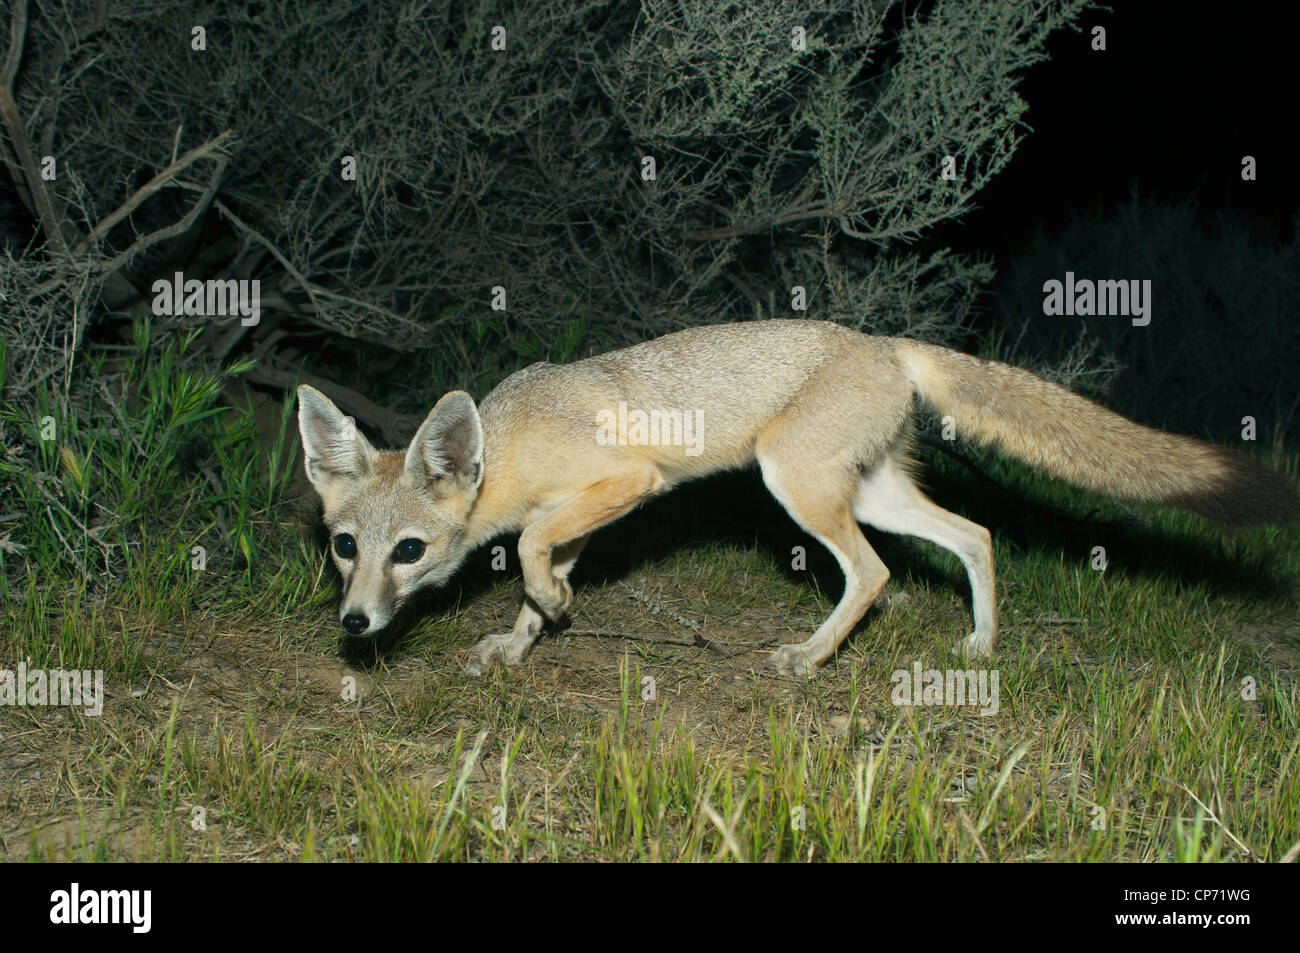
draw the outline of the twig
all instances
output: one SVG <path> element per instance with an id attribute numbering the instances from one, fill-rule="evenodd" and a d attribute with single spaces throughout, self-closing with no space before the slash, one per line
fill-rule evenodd
<path id="1" fill-rule="evenodd" d="M 685 617 L 660 601 L 653 598 L 630 583 L 624 582 L 621 586 L 630 593 L 635 600 L 647 606 L 651 614 L 657 614 L 661 611 L 680 624 L 692 630 L 698 630 L 699 623 Z"/>
<path id="2" fill-rule="evenodd" d="M 112 549 L 118 548 L 117 544 L 105 542 L 98 534 L 98 529 L 91 529 L 62 503 L 58 498 L 45 487 L 41 481 L 37 479 L 35 486 L 46 498 L 52 506 L 56 507 L 75 524 L 82 533 L 84 537 L 94 542 L 102 551 L 105 562 L 106 573 L 109 567 L 108 561 Z M 74 557 L 80 567 L 89 575 L 87 567 Z M 47 512 L 53 523 L 53 517 L 48 505 Z M 56 525 L 54 531 L 59 532 Z"/>
<path id="3" fill-rule="evenodd" d="M 226 158 L 225 150 L 234 140 L 233 130 L 228 129 L 212 139 L 188 151 L 139 189 L 122 205 L 99 222 L 86 237 L 75 246 L 74 252 L 83 253 L 147 199 L 171 184 L 179 173 L 201 159 L 216 156 L 222 169 Z"/>
<path id="4" fill-rule="evenodd" d="M 736 654 L 717 643 L 696 633 L 692 638 L 683 638 L 665 634 L 645 632 L 628 632 L 599 629 L 566 629 L 556 634 L 563 636 L 627 639 L 634 641 L 646 641 L 685 646 L 704 648 L 724 657 L 731 658 Z"/>
<path id="5" fill-rule="evenodd" d="M 144 235 L 131 244 L 127 249 L 101 265 L 97 266 L 99 271 L 110 273 L 115 272 L 139 253 L 154 245 L 188 231 L 206 208 L 220 186 L 227 160 L 223 157 L 219 161 L 208 186 L 186 215 L 176 222 Z"/>
<path id="6" fill-rule="evenodd" d="M 70 545 L 58 527 L 56 521 L 53 516 L 52 508 L 47 504 L 46 511 L 52 527 L 69 555 L 85 577 L 89 578 L 90 574 L 89 569 Z"/>
<path id="7" fill-rule="evenodd" d="M 645 632 L 628 632 L 600 629 L 568 629 L 558 634 L 567 637 L 617 638 L 638 641 L 646 641 L 687 646 L 693 646 L 697 643 L 691 638 L 683 638 L 665 634 Z"/>
<path id="8" fill-rule="evenodd" d="M 140 456 L 152 462 L 152 457 L 142 446 L 130 424 L 124 411 L 111 394 L 106 383 L 101 380 L 99 386 L 102 394 L 117 418 L 119 423 Z"/>
<path id="9" fill-rule="evenodd" d="M 179 172 L 200 159 L 215 156 L 217 165 L 207 187 L 203 189 L 200 198 L 179 221 L 142 236 L 121 253 L 96 267 L 100 273 L 114 273 L 124 264 L 145 249 L 188 230 L 207 206 L 219 188 L 228 157 L 221 151 L 231 140 L 232 132 L 228 130 L 203 145 L 192 149 L 131 196 L 125 203 L 98 223 L 88 236 L 78 242 L 73 252 L 84 254 L 94 242 L 103 236 L 147 198 L 166 187 L 173 186 L 189 187 L 198 190 L 197 186 L 172 181 Z M 65 283 L 64 277 L 56 277 L 37 286 L 28 293 L 28 301 L 49 292 Z"/>
<path id="10" fill-rule="evenodd" d="M 7 128 L 15 159 L 21 170 L 23 180 L 48 241 L 65 244 L 65 238 L 41 179 L 22 116 L 14 98 L 11 84 L 19 66 L 26 28 L 26 0 L 18 0 L 12 12 L 10 46 L 4 69 L 5 82 L 0 83 L 0 117 Z"/>
<path id="11" fill-rule="evenodd" d="M 795 207 L 781 214 L 772 216 L 763 220 L 740 225 L 727 226 L 712 229 L 688 230 L 683 233 L 684 238 L 703 241 L 736 238 L 776 228 L 780 226 L 811 219 L 819 219 L 838 218 L 838 213 L 824 206 L 810 207 L 806 205 Z"/>
<path id="12" fill-rule="evenodd" d="M 298 282 L 307 294 L 313 308 L 319 312 L 320 308 L 316 295 L 318 290 L 308 280 L 266 237 L 245 222 L 218 200 L 213 206 L 236 227 L 263 246 Z"/>
<path id="13" fill-rule="evenodd" d="M 0 73 L 0 87 L 8 90 L 11 97 L 14 83 L 21 60 L 24 46 L 27 17 L 26 0 L 17 0 L 11 19 L 9 49 L 3 69 Z M 9 168 L 21 199 L 29 211 L 35 211 L 35 204 L 28 190 L 23 170 L 16 156 L 0 136 L 0 158 Z"/>
<path id="14" fill-rule="evenodd" d="M 385 440 L 394 445 L 404 444 L 423 420 L 421 416 L 395 413 L 377 404 L 351 389 L 304 372 L 291 372 L 260 363 L 242 375 L 255 383 L 287 389 L 292 388 L 301 383 L 310 385 L 346 407 L 361 421 L 379 430 Z"/>
<path id="15" fill-rule="evenodd" d="M 0 74 L 0 85 L 7 89 L 12 90 L 22 56 L 25 39 L 25 33 L 27 21 L 27 0 L 16 0 L 11 17 L 11 31 L 9 49 L 3 70 Z"/>

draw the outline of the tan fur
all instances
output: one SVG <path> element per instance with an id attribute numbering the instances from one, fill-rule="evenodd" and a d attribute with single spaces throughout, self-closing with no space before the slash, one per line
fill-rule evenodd
<path id="1" fill-rule="evenodd" d="M 931 540 L 959 555 L 971 580 L 976 628 L 959 648 L 972 656 L 992 651 L 997 629 L 991 540 L 987 530 L 936 506 L 916 489 L 905 450 L 916 397 L 955 419 L 958 431 L 1078 485 L 1125 498 L 1170 503 L 1229 520 L 1286 519 L 1295 497 L 1285 480 L 1241 454 L 1140 426 L 1022 370 L 907 340 L 869 337 L 823 321 L 767 321 L 696 328 L 565 366 L 537 364 L 514 374 L 488 395 L 476 411 L 467 394 L 452 392 L 439 401 L 406 451 L 381 453 L 351 431 L 335 406 L 312 388 L 300 388 L 300 419 L 309 475 L 321 494 L 332 535 L 355 537 L 357 556 L 338 562 L 347 588 L 340 614 L 352 628 L 378 631 L 415 590 L 447 580 L 470 550 L 503 531 L 521 531 L 519 550 L 528 598 L 511 633 L 485 637 L 468 666 L 474 672 L 495 658 L 517 664 L 548 620 L 560 620 L 573 602 L 567 576 L 590 533 L 682 481 L 757 462 L 766 485 L 796 521 L 831 550 L 846 575 L 845 594 L 828 620 L 806 642 L 781 647 L 769 661 L 781 670 L 805 674 L 831 655 L 882 590 L 890 574 L 862 535 L 858 522 Z M 618 406 L 701 421 L 704 430 L 695 445 L 620 443 L 609 438 L 636 436 L 635 425 L 597 428 Z M 409 566 L 394 561 L 404 533 L 425 545 L 421 560 Z"/>
<path id="2" fill-rule="evenodd" d="M 1294 516 L 1294 492 L 1287 482 L 1243 455 L 1195 439 L 1146 428 L 1026 371 L 919 342 L 898 341 L 897 351 L 912 385 L 938 413 L 954 417 L 959 434 L 996 447 L 1029 464 L 1076 485 L 1122 499 L 1169 504 L 1229 522 L 1282 522 Z"/>

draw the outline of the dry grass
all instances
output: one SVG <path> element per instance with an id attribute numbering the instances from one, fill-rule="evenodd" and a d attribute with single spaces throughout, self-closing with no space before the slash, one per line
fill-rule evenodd
<path id="1" fill-rule="evenodd" d="M 68 608 L 104 647 L 134 645 L 137 665 L 109 673 L 106 711 L 99 719 L 60 709 L 0 709 L 0 851 L 6 859 L 329 860 L 523 859 L 1042 860 L 1278 859 L 1300 839 L 1294 600 L 1253 596 L 1248 577 L 1183 578 L 1155 567 L 1214 537 L 1173 539 L 1125 565 L 1123 535 L 1111 542 L 1112 568 L 1101 574 L 1087 569 L 1089 527 L 1053 548 L 1033 548 L 1023 533 L 999 547 L 1004 635 L 995 665 L 1000 677 L 1000 710 L 984 718 L 969 707 L 898 707 L 891 698 L 893 671 L 947 665 L 944 648 L 969 628 L 964 586 L 954 563 L 920 545 L 881 543 L 897 580 L 838 657 L 809 683 L 768 675 L 761 662 L 772 646 L 807 633 L 829 611 L 839 579 L 815 554 L 810 573 L 791 572 L 775 561 L 799 532 L 735 483 L 664 501 L 597 538 L 580 572 L 576 627 L 708 639 L 711 646 L 563 635 L 544 638 L 523 667 L 472 679 L 460 673 L 464 651 L 478 635 L 508 625 L 517 609 L 519 578 L 469 570 L 458 589 L 424 607 L 408 630 L 378 654 L 339 650 L 328 573 L 295 604 L 221 602 L 180 615 Z M 750 505 L 759 507 L 759 545 L 725 540 Z M 1264 539 L 1232 543 L 1248 569 Z M 1256 700 L 1242 699 L 1241 679 L 1257 684 Z M 345 679 L 355 679 L 358 701 L 344 700 Z M 1269 537 L 1294 552 L 1296 533 Z"/>

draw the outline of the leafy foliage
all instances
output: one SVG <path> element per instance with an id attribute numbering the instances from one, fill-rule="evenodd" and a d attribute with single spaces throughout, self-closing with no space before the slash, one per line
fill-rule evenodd
<path id="1" fill-rule="evenodd" d="M 466 333 L 493 318 L 512 347 L 543 351 L 579 326 L 590 327 L 589 347 L 626 343 L 694 324 L 795 313 L 877 331 L 953 340 L 990 268 L 945 252 L 908 250 L 907 243 L 968 210 L 979 189 L 1005 166 L 1026 129 L 1016 78 L 1043 55 L 1045 38 L 1078 16 L 1083 0 L 944 0 L 918 5 L 862 0 L 826 7 L 779 0 L 716 3 L 712 0 L 502 0 L 489 4 L 439 0 L 391 5 L 342 0 L 237 5 L 131 0 L 105 8 L 68 0 L 31 10 L 15 96 L 42 151 L 59 156 L 61 174 L 46 185 L 71 237 L 90 234 L 88 259 L 66 259 L 40 303 L 113 265 L 112 308 L 140 314 L 129 292 L 172 272 L 263 280 L 263 305 L 274 314 L 394 348 L 430 347 L 447 356 L 447 386 L 465 384 L 500 358 L 500 336 Z M 107 229 L 98 229 L 143 180 L 226 129 L 235 131 L 211 163 L 194 163 Z M 506 288 L 508 311 L 489 311 L 490 288 Z M 791 312 L 793 287 L 807 289 L 807 312 Z M 945 156 L 954 159 L 955 180 L 940 175 Z M 355 182 L 341 175 L 347 157 L 356 161 Z M 205 50 L 192 49 L 196 26 L 204 29 Z M 166 233 L 187 214 L 195 220 L 178 234 Z M 496 28 L 504 28 L 505 49 L 492 48 Z M 57 247 L 21 254 L 52 259 Z"/>

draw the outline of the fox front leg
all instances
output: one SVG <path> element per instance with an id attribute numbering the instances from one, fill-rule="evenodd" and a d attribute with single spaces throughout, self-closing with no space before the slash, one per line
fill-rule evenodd
<path id="1" fill-rule="evenodd" d="M 530 593 L 510 633 L 486 635 L 473 649 L 465 670 L 468 675 L 479 676 L 496 658 L 508 665 L 520 664 L 544 626 L 547 617 L 536 606 L 536 600 Z M 546 563 L 547 573 L 559 580 L 566 596 L 560 618 L 572 602 L 572 589 L 566 580 L 588 538 L 584 536 L 566 544 L 547 554 Z M 525 573 L 527 591 L 527 569 Z"/>
<path id="2" fill-rule="evenodd" d="M 567 571 L 561 573 L 553 560 L 551 548 L 545 541 L 530 537 L 530 532 L 526 529 L 520 540 L 519 552 L 527 596 L 544 616 L 554 622 L 560 621 L 573 603 L 573 591 L 567 580 Z"/>

